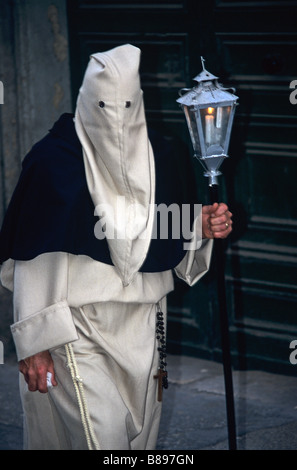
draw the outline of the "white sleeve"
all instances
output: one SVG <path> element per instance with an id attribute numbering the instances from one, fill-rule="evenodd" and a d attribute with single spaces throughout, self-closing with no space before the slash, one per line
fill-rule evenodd
<path id="1" fill-rule="evenodd" d="M 11 329 L 15 344 L 18 360 L 31 356 L 39 352 L 55 348 L 78 339 L 77 332 L 72 317 L 72 313 L 67 301 L 68 285 L 68 253 L 56 253 L 43 254 L 30 261 L 16 261 L 14 268 L 13 290 L 14 322 Z"/>
<path id="2" fill-rule="evenodd" d="M 213 240 L 207 239 L 203 239 L 200 248 L 193 250 L 188 250 L 185 256 L 180 263 L 176 266 L 175 271 L 176 275 L 183 280 L 190 286 L 194 285 L 208 270 L 210 265 L 213 244 Z"/>

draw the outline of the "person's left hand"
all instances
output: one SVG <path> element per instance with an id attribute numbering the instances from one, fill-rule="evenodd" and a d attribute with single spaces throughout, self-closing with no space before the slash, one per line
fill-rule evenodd
<path id="1" fill-rule="evenodd" d="M 54 364 L 53 360 L 49 351 L 44 351 L 38 353 L 23 360 L 19 361 L 19 368 L 20 372 L 24 375 L 25 380 L 28 385 L 28 390 L 32 392 L 37 391 L 37 390 L 42 393 L 48 393 L 47 378 L 47 372 L 51 372 L 52 376 L 51 382 L 53 386 L 58 385 L 55 376 Z"/>
<path id="2" fill-rule="evenodd" d="M 225 203 L 215 203 L 211 205 L 206 205 L 202 207 L 202 234 L 203 238 L 207 238 L 211 239 L 216 238 L 224 239 L 231 233 L 232 229 L 232 214 Z"/>

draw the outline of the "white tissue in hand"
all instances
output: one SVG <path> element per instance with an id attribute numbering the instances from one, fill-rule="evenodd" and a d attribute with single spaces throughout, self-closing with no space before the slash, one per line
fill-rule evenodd
<path id="1" fill-rule="evenodd" d="M 52 376 L 52 373 L 48 372 L 47 373 L 47 387 L 49 388 L 53 387 L 51 380 Z"/>

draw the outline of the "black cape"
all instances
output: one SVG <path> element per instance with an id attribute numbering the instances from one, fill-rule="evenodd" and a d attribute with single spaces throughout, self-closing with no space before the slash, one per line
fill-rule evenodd
<path id="1" fill-rule="evenodd" d="M 10 258 L 16 260 L 30 260 L 43 253 L 56 252 L 65 252 L 76 255 L 85 255 L 102 263 L 112 264 L 106 239 L 100 240 L 95 237 L 94 230 L 98 217 L 94 215 L 94 205 L 87 187 L 81 144 L 76 133 L 72 114 L 67 113 L 62 115 L 45 137 L 34 145 L 23 161 L 21 174 L 5 216 L 0 234 L 0 264 Z M 156 188 L 155 203 L 169 205 L 173 203 L 182 204 L 182 197 L 177 173 L 172 166 L 172 154 L 165 140 L 154 131 L 149 131 L 149 137 L 154 151 L 156 172 Z M 185 254 L 183 247 L 184 238 L 174 239 L 169 229 L 169 239 L 153 238 L 145 261 L 140 270 L 144 272 L 159 272 L 174 268 L 182 259 Z"/>

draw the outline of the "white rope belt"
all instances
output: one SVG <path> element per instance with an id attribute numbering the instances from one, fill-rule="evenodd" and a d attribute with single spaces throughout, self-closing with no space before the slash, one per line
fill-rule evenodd
<path id="1" fill-rule="evenodd" d="M 74 386 L 79 408 L 80 415 L 86 438 L 89 451 L 90 450 L 100 450 L 100 447 L 93 430 L 88 410 L 83 387 L 83 382 L 79 374 L 77 365 L 74 354 L 73 349 L 71 344 L 66 344 L 65 346 L 67 361 L 67 367 L 69 368 Z"/>

